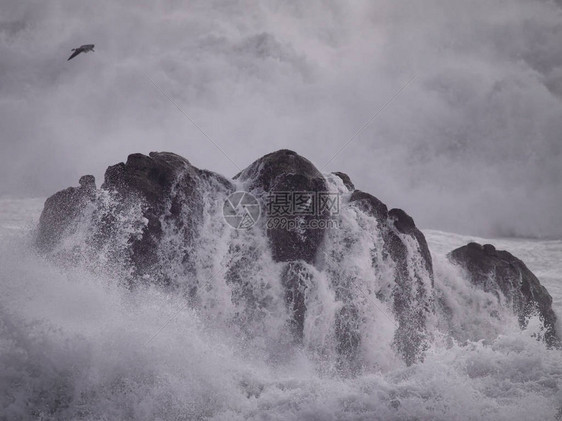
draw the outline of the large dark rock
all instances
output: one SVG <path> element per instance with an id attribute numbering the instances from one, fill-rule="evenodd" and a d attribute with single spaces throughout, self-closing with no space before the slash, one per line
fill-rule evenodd
<path id="1" fill-rule="evenodd" d="M 196 253 L 212 254 L 216 250 L 210 235 L 228 228 L 219 213 L 209 215 L 210 202 L 221 204 L 235 188 L 234 183 L 217 174 L 196 168 L 185 159 L 172 153 L 151 153 L 147 155 L 131 154 L 126 161 L 107 168 L 103 185 L 97 190 L 92 176 L 81 179 L 80 187 L 65 190 L 48 199 L 41 217 L 37 244 L 48 254 L 60 247 L 64 253 L 68 243 L 73 250 L 81 245 L 63 241 L 77 227 L 82 226 L 83 232 L 75 242 L 85 242 L 90 253 L 104 255 L 100 261 L 105 265 L 125 266 L 124 278 L 169 287 L 188 284 L 188 297 L 197 299 L 200 279 L 209 277 Z M 320 207 L 319 194 L 328 194 L 328 181 L 310 161 L 289 150 L 280 150 L 260 158 L 236 176 L 238 187 L 261 199 L 263 206 L 262 219 L 250 230 L 266 234 L 273 260 L 282 264 L 280 284 L 284 287 L 284 297 L 291 317 L 289 322 L 297 341 L 302 338 L 307 312 L 307 294 L 321 265 L 318 256 L 325 245 L 329 224 L 323 224 L 333 218 L 332 207 Z M 342 211 L 350 207 L 360 209 L 370 221 L 375 217 L 382 242 L 372 245 L 395 272 L 390 295 L 380 298 L 389 301 L 398 324 L 395 337 L 396 349 L 409 365 L 421 359 L 426 346 L 426 320 L 431 308 L 432 261 L 425 239 L 406 212 L 396 209 L 388 211 L 387 206 L 373 196 L 355 189 L 349 177 L 342 173 L 333 173 L 342 179 L 350 194 L 344 194 L 345 202 L 337 201 Z M 336 312 L 334 331 L 342 365 L 354 370 L 358 359 L 365 308 L 357 305 L 354 282 L 365 282 L 354 273 L 345 273 L 331 281 L 340 308 Z M 252 242 L 251 231 L 246 242 L 230 243 L 224 277 L 232 288 L 232 304 L 248 308 L 235 314 L 241 320 L 250 320 L 260 314 L 260 306 L 267 306 L 267 297 L 255 295 L 251 283 L 254 264 L 265 250 Z M 343 247 L 340 258 L 342 268 L 349 257 Z M 307 196 L 316 203 L 310 210 L 302 200 Z M 208 223 L 207 238 L 202 238 L 200 228 Z M 231 237 L 239 239 L 246 235 L 233 232 Z M 362 234 L 352 230 L 350 240 Z M 283 200 L 288 200 L 288 208 L 283 210 Z M 373 259 L 373 267 L 381 263 Z M 293 207 L 299 201 L 302 208 Z M 74 255 L 86 255 L 78 250 Z"/>
<path id="2" fill-rule="evenodd" d="M 190 164 L 188 160 L 176 154 L 167 152 L 152 152 L 147 156 L 139 153 L 129 155 L 126 163 L 120 163 L 110 167 L 106 170 L 104 183 L 101 189 L 112 189 L 125 196 L 138 195 L 144 199 L 151 210 L 162 209 L 170 198 L 174 198 L 180 190 L 187 197 L 193 197 L 197 192 L 197 187 L 205 187 L 201 184 L 208 182 L 213 182 L 227 189 L 232 189 L 233 185 L 229 180 L 213 172 L 199 169 Z M 179 204 L 174 202 L 171 210 L 172 214 L 177 214 Z"/>
<path id="3" fill-rule="evenodd" d="M 198 234 L 198 229 L 203 217 L 203 196 L 216 194 L 218 190 L 233 191 L 232 183 L 220 175 L 194 167 L 184 158 L 176 154 L 165 152 L 151 152 L 148 156 L 141 154 L 130 154 L 126 163 L 120 163 L 107 169 L 102 189 L 117 191 L 125 202 L 141 198 L 143 205 L 143 215 L 148 221 L 141 237 L 133 239 L 131 246 L 132 254 L 131 258 L 136 268 L 142 272 L 158 264 L 158 252 L 163 232 L 163 225 L 171 226 L 183 239 L 186 245 L 190 245 Z M 183 256 L 184 263 L 189 260 L 189 256 Z"/>
<path id="4" fill-rule="evenodd" d="M 282 283 L 286 290 L 286 301 L 292 316 L 292 327 L 297 337 L 302 336 L 306 308 L 305 307 L 306 280 L 310 276 L 304 263 L 314 264 L 317 252 L 324 238 L 325 230 L 322 226 L 311 228 L 311 222 L 326 220 L 329 215 L 325 212 L 319 212 L 318 206 L 310 212 L 297 211 L 294 207 L 298 199 L 295 192 L 302 198 L 310 194 L 315 202 L 318 198 L 317 193 L 327 191 L 326 179 L 311 162 L 291 150 L 280 150 L 263 156 L 234 177 L 246 185 L 246 189 L 262 200 L 265 205 L 262 213 L 265 217 L 262 221 L 266 228 L 274 261 L 288 263 L 282 275 Z"/>
<path id="5" fill-rule="evenodd" d="M 263 275 L 263 234 L 267 236 L 273 260 L 281 264 L 279 281 L 290 316 L 288 323 L 296 341 L 301 341 L 307 316 L 307 301 L 319 278 L 329 282 L 337 305 L 333 327 L 339 369 L 348 373 L 361 370 L 361 345 L 366 321 L 370 316 L 369 300 L 377 298 L 392 309 L 395 323 L 394 348 L 408 365 L 421 360 L 428 345 L 427 321 L 434 310 L 433 271 L 432 258 L 424 236 L 407 213 L 399 209 L 390 209 L 375 197 L 356 188 L 345 173 L 332 173 L 342 180 L 347 189 L 338 200 L 339 219 L 331 207 L 308 207 L 306 197 L 317 201 L 320 194 L 328 194 L 328 181 L 310 161 L 289 150 L 280 150 L 260 158 L 236 176 L 238 187 L 261 199 L 263 205 L 262 218 L 247 232 L 230 231 L 221 214 L 226 197 L 235 190 L 235 183 L 217 174 L 196 168 L 185 159 L 172 153 L 132 154 L 126 162 L 108 167 L 102 187 L 97 190 L 93 176 L 82 176 L 79 187 L 68 188 L 47 199 L 38 226 L 37 246 L 43 252 L 65 262 L 98 264 L 130 283 L 144 282 L 170 288 L 181 288 L 193 305 L 213 305 L 207 294 L 214 288 L 213 277 L 220 276 L 230 285 L 235 317 L 249 335 L 255 332 L 252 323 L 267 313 L 270 301 L 268 280 L 257 281 L 261 286 L 252 285 Z M 509 253 L 473 243 L 450 252 L 449 258 L 465 269 L 472 284 L 496 294 L 501 303 L 512 307 L 524 327 L 531 315 L 538 314 L 544 325 L 544 338 L 549 345 L 560 344 L 555 331 L 556 320 L 550 295 L 523 263 Z M 364 251 L 368 247 L 369 262 L 353 262 L 355 253 Z M 335 219 L 344 225 L 340 231 L 328 230 Z M 367 279 L 362 279 L 362 268 L 367 263 Z M 224 273 L 213 273 L 217 264 L 224 269 Z M 361 231 L 364 227 L 372 227 L 367 236 Z M 219 253 L 219 264 L 211 256 Z"/>
<path id="6" fill-rule="evenodd" d="M 544 339 L 548 345 L 556 345 L 560 342 L 555 330 L 556 322 L 556 316 L 552 308 L 552 299 L 547 290 L 540 283 L 538 279 L 526 266 L 523 262 L 508 252 L 498 250 L 491 244 L 482 245 L 473 242 L 456 249 L 449 253 L 448 257 L 464 269 L 469 280 L 478 287 L 495 294 L 502 304 L 510 305 L 518 317 L 521 328 L 526 326 L 530 316 L 538 314 L 544 326 Z"/>
<path id="7" fill-rule="evenodd" d="M 280 150 L 260 158 L 234 177 L 247 185 L 248 191 L 261 198 L 263 203 L 269 203 L 273 206 L 266 206 L 263 213 L 265 217 L 264 221 L 271 244 L 274 259 L 280 262 L 303 261 L 309 263 L 313 263 L 318 249 L 324 237 L 324 229 L 309 228 L 309 221 L 328 218 L 326 213 L 319 213 L 307 214 L 290 210 L 284 211 L 279 203 L 272 203 L 276 200 L 283 200 L 288 197 L 288 203 L 294 203 L 294 198 L 289 195 L 294 192 L 314 194 L 327 191 L 327 185 L 324 177 L 311 162 L 291 150 Z M 281 224 L 295 222 L 295 229 L 289 229 Z M 275 218 L 279 223 L 270 223 Z"/>
<path id="8" fill-rule="evenodd" d="M 58 193 L 47 200 L 40 221 L 37 242 L 42 250 L 49 251 L 61 241 L 63 232 L 82 218 L 86 199 L 92 203 L 92 215 L 83 225 L 89 225 L 86 240 L 93 250 L 112 250 L 109 260 L 118 258 L 129 263 L 132 277 L 146 277 L 157 283 L 170 284 L 169 272 L 163 270 L 160 256 L 164 228 L 184 242 L 182 256 L 175 256 L 182 261 L 183 267 L 189 268 L 189 246 L 198 235 L 198 227 L 203 217 L 204 197 L 220 193 L 225 194 L 233 189 L 232 183 L 220 175 L 194 167 L 184 158 L 169 152 L 151 152 L 148 156 L 141 154 L 130 154 L 127 161 L 110 167 L 106 170 L 104 183 L 97 193 L 92 176 L 83 176 L 80 188 L 71 188 Z M 116 245 L 125 242 L 125 256 L 117 256 Z"/>

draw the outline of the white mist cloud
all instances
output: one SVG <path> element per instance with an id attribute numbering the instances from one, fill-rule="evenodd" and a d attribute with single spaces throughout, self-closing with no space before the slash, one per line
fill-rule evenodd
<path id="1" fill-rule="evenodd" d="M 404 207 L 421 226 L 487 235 L 562 235 L 562 14 L 559 5 L 550 1 L 451 0 L 407 1 L 237 1 L 155 1 L 146 6 L 133 1 L 3 1 L 0 19 L 0 195 L 47 195 L 76 182 L 81 174 L 92 173 L 99 179 L 108 165 L 124 160 L 129 153 L 167 150 L 182 154 L 197 166 L 232 175 L 239 171 L 146 78 L 151 77 L 241 168 L 267 152 L 282 148 L 294 149 L 321 167 L 413 74 L 416 78 L 324 171 L 347 171 L 357 186 L 378 196 L 390 206 Z M 71 49 L 83 43 L 96 43 L 96 52 L 66 61 Z"/>

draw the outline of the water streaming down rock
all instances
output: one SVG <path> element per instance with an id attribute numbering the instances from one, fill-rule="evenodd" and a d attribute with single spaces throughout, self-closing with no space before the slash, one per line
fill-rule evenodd
<path id="1" fill-rule="evenodd" d="M 81 179 L 81 186 L 57 193 L 46 201 L 39 225 L 37 245 L 44 253 L 66 264 L 82 264 L 94 271 L 118 273 L 126 286 L 132 288 L 147 284 L 178 292 L 210 322 L 228 326 L 273 353 L 279 353 L 281 343 L 300 344 L 328 368 L 346 374 L 354 374 L 383 364 L 374 356 L 377 352 L 394 353 L 408 365 L 421 361 L 443 319 L 447 317 L 447 306 L 437 302 L 432 258 L 424 236 L 407 213 L 399 209 L 391 209 L 372 195 L 355 189 L 349 177 L 342 173 L 322 175 L 311 162 L 292 151 L 280 150 L 260 158 L 231 180 L 211 172 L 195 168 L 186 159 L 171 153 L 132 154 L 127 161 L 108 168 L 101 188 L 97 190 L 92 176 Z M 276 226 L 265 204 L 269 195 L 280 193 L 325 192 L 338 198 L 338 207 L 307 215 L 288 215 L 295 227 Z M 261 201 L 263 216 L 248 230 L 234 230 L 222 218 L 223 202 L 236 190 L 248 191 Z M 539 299 L 549 343 L 553 345 L 555 316 L 549 302 L 533 294 L 525 294 L 524 307 Z M 511 294 L 500 287 L 497 294 Z M 465 266 L 470 273 L 475 273 L 470 264 Z M 531 283 L 541 291 L 537 280 Z"/>
<path id="2" fill-rule="evenodd" d="M 270 215 L 265 208 L 265 215 L 259 228 L 266 231 L 269 241 L 272 257 L 275 261 L 283 264 L 281 282 L 285 290 L 285 297 L 291 316 L 290 321 L 292 330 L 296 338 L 302 337 L 306 310 L 306 291 L 313 275 L 310 270 L 310 265 L 314 265 L 319 246 L 323 243 L 325 231 L 323 227 L 313 228 L 308 227 L 310 221 L 317 219 L 324 221 L 330 216 L 326 213 L 295 216 L 288 213 L 282 217 L 294 219 L 299 218 L 300 227 L 296 229 L 289 229 L 283 226 L 270 225 Z M 297 192 L 327 192 L 326 180 L 311 162 L 289 150 L 280 151 L 266 155 L 252 164 L 234 178 L 241 183 L 244 188 L 265 203 L 267 195 L 274 193 L 288 197 L 286 193 Z"/>

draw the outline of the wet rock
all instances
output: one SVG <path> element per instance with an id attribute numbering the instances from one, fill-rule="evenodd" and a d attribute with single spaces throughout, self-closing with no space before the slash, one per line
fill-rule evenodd
<path id="1" fill-rule="evenodd" d="M 383 254 L 394 263 L 394 285 L 392 293 L 393 311 L 398 324 L 395 334 L 394 344 L 398 352 L 408 365 L 423 359 L 423 355 L 427 347 L 427 329 L 426 324 L 428 316 L 433 310 L 432 292 L 433 280 L 433 268 L 431 256 L 427 243 L 423 234 L 415 225 L 414 221 L 407 213 L 400 209 L 387 210 L 387 206 L 375 197 L 359 190 L 354 190 L 349 201 L 377 219 L 383 240 Z M 419 254 L 422 259 L 415 259 Z M 414 246 L 416 250 L 409 250 Z"/>
<path id="2" fill-rule="evenodd" d="M 94 175 L 87 175 L 80 178 L 79 183 L 80 187 L 70 187 L 53 195 L 46 200 L 40 219 L 36 242 L 40 250 L 44 252 L 49 252 L 62 240 L 65 234 L 70 235 L 76 228 L 77 220 L 89 201 L 93 199 L 96 188 Z"/>
<path id="3" fill-rule="evenodd" d="M 151 277 L 156 283 L 169 283 L 161 267 L 160 254 L 164 227 L 184 240 L 186 253 L 180 258 L 186 263 L 191 258 L 187 254 L 188 246 L 198 234 L 197 228 L 203 217 L 203 195 L 223 194 L 234 189 L 232 183 L 220 175 L 194 167 L 184 158 L 169 152 L 152 152 L 148 155 L 130 154 L 127 161 L 111 166 L 107 170 L 97 200 L 94 176 L 83 176 L 80 180 L 80 187 L 67 189 L 54 195 L 47 200 L 39 225 L 37 244 L 43 251 L 48 251 L 61 242 L 64 233 L 81 214 L 88 199 L 92 205 L 92 217 L 83 225 L 88 225 L 90 235 L 87 239 L 91 248 L 101 250 L 110 249 L 120 242 L 125 242 L 127 256 L 122 258 L 131 263 L 132 277 Z M 140 206 L 140 214 L 133 215 L 132 208 Z M 112 200 L 107 203 L 107 195 L 112 195 Z"/>
<path id="4" fill-rule="evenodd" d="M 354 204 L 362 209 L 362 210 L 375 217 L 380 224 L 385 224 L 388 217 L 388 210 L 386 205 L 378 199 L 370 194 L 359 190 L 355 190 L 352 194 L 349 200 L 350 203 L 356 203 Z"/>
<path id="5" fill-rule="evenodd" d="M 84 175 L 79 179 L 79 183 L 80 187 L 85 189 L 89 191 L 90 192 L 95 192 L 96 188 L 95 177 L 92 175 Z"/>
<path id="6" fill-rule="evenodd" d="M 448 254 L 449 259 L 462 267 L 465 271 L 469 280 L 478 287 L 497 296 L 501 303 L 510 306 L 518 317 L 520 326 L 524 328 L 527 324 L 530 316 L 537 314 L 544 325 L 544 333 L 543 338 L 548 345 L 556 345 L 561 342 L 556 332 L 556 315 L 552 308 L 552 298 L 546 289 L 524 263 L 507 251 L 500 251 L 490 244 L 483 245 L 473 242 L 454 250 Z"/>
<path id="7" fill-rule="evenodd" d="M 326 180 L 311 162 L 290 150 L 281 150 L 266 155 L 253 163 L 234 178 L 246 183 L 248 191 L 261 198 L 263 203 L 273 200 L 283 200 L 287 199 L 289 203 L 294 203 L 294 196 L 285 196 L 286 193 L 299 192 L 310 193 L 327 192 Z M 310 228 L 310 221 L 325 220 L 328 215 L 315 213 L 309 214 L 279 207 L 272 207 L 268 210 L 266 205 L 263 214 L 268 236 L 271 244 L 274 260 L 281 262 L 288 262 L 302 260 L 308 263 L 313 263 L 318 249 L 324 237 L 324 228 Z M 294 229 L 286 229 L 291 222 L 295 224 Z M 272 223 L 274 219 L 281 223 Z"/>
<path id="8" fill-rule="evenodd" d="M 355 189 L 355 187 L 349 176 L 345 173 L 341 172 L 333 172 L 332 174 L 336 175 L 337 176 L 342 180 L 344 184 L 350 192 L 353 192 Z"/>
<path id="9" fill-rule="evenodd" d="M 389 218 L 392 222 L 397 231 L 403 234 L 408 235 L 414 238 L 418 244 L 420 252 L 422 256 L 424 264 L 433 282 L 433 267 L 431 254 L 426 240 L 423 234 L 416 226 L 412 217 L 409 216 L 406 212 L 401 209 L 391 209 L 388 213 Z"/>
<path id="10" fill-rule="evenodd" d="M 112 258 L 127 266 L 124 277 L 137 283 L 139 279 L 166 287 L 173 287 L 184 281 L 187 298 L 195 303 L 198 295 L 200 272 L 195 258 L 202 240 L 200 230 L 205 218 L 209 219 L 209 200 L 215 200 L 221 209 L 225 199 L 235 188 L 233 183 L 220 175 L 194 167 L 184 158 L 173 153 L 153 152 L 148 155 L 133 154 L 124 162 L 108 167 L 102 187 L 98 191 L 92 175 L 80 178 L 80 186 L 59 192 L 47 200 L 39 225 L 38 246 L 47 253 L 63 243 L 64 237 L 80 224 L 87 225 L 87 245 L 93 253 L 104 251 L 110 265 Z M 261 219 L 250 229 L 266 233 L 273 260 L 282 264 L 280 281 L 290 319 L 289 324 L 296 341 L 302 340 L 307 311 L 307 293 L 315 281 L 315 271 L 319 268 L 318 255 L 326 240 L 327 224 L 322 224 L 331 218 L 331 209 L 319 207 L 318 194 L 328 191 L 326 179 L 310 161 L 289 150 L 280 150 L 258 159 L 235 177 L 246 191 L 257 197 L 264 204 Z M 421 360 L 425 346 L 427 312 L 431 311 L 429 279 L 433 276 L 431 257 L 424 236 L 405 212 L 397 209 L 388 210 L 387 206 L 372 195 L 355 189 L 349 177 L 343 173 L 337 173 L 352 194 L 338 206 L 354 206 L 377 220 L 383 243 L 381 252 L 392 265 L 394 272 L 392 291 L 389 297 L 398 325 L 395 337 L 396 349 L 408 364 Z M 352 372 L 360 369 L 358 365 L 362 322 L 364 309 L 355 303 L 356 296 L 348 293 L 359 280 L 350 275 L 349 280 L 333 286 L 339 307 L 335 315 L 334 333 L 342 370 Z M 260 246 L 247 249 L 239 244 L 241 256 L 232 257 L 232 265 L 226 268 L 224 276 L 231 289 L 233 305 L 249 308 L 238 313 L 239 320 L 255 320 L 260 313 L 263 297 L 254 296 L 251 282 L 253 265 L 264 251 Z M 268 207 L 272 198 L 286 200 L 284 210 Z M 315 202 L 302 201 L 295 196 L 303 193 Z M 222 215 L 215 214 L 212 219 L 220 226 Z M 302 208 L 292 207 L 298 199 Z M 89 218 L 87 222 L 80 222 L 82 218 Z"/>
<path id="11" fill-rule="evenodd" d="M 304 296 L 306 291 L 305 279 L 309 275 L 303 263 L 314 264 L 317 252 L 324 239 L 325 229 L 321 226 L 313 225 L 320 221 L 325 221 L 329 215 L 315 207 L 311 212 L 295 209 L 298 198 L 293 194 L 297 192 L 302 198 L 309 198 L 317 206 L 317 193 L 327 191 L 326 179 L 311 162 L 291 150 L 280 150 L 264 156 L 253 163 L 234 178 L 246 184 L 246 189 L 259 198 L 265 203 L 262 220 L 266 230 L 274 260 L 287 263 L 283 276 L 282 282 L 286 290 L 286 299 L 292 318 L 292 329 L 298 337 L 302 336 L 305 312 L 306 312 Z"/>

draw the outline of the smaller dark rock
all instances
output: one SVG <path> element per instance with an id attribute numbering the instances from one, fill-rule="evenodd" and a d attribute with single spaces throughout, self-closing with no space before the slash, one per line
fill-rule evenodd
<path id="1" fill-rule="evenodd" d="M 424 235 L 416 226 L 414 220 L 406 212 L 401 209 L 391 209 L 388 213 L 389 219 L 393 221 L 394 226 L 400 233 L 413 236 L 418 242 L 421 254 L 422 254 L 425 265 L 433 280 L 433 269 L 431 253 Z"/>
<path id="2" fill-rule="evenodd" d="M 412 234 L 416 228 L 413 218 L 409 216 L 406 212 L 401 209 L 395 209 L 391 209 L 388 213 L 389 217 L 393 220 L 394 224 L 398 231 L 404 234 Z"/>
<path id="3" fill-rule="evenodd" d="M 94 175 L 87 175 L 80 178 L 79 183 L 80 187 L 70 187 L 55 194 L 46 200 L 40 219 L 37 236 L 37 245 L 42 251 L 47 252 L 53 249 L 60 241 L 63 237 L 64 232 L 74 229 L 73 224 L 84 209 L 89 200 L 93 200 L 95 196 L 96 187 Z"/>
<path id="4" fill-rule="evenodd" d="M 355 187 L 350 178 L 346 173 L 340 172 L 334 172 L 331 174 L 333 174 L 339 177 L 343 182 L 350 192 L 353 192 L 355 189 Z"/>
<path id="5" fill-rule="evenodd" d="M 371 214 L 380 222 L 386 221 L 388 214 L 387 206 L 377 198 L 367 193 L 360 190 L 354 190 L 348 202 L 357 202 L 357 206 L 366 212 Z"/>
<path id="6" fill-rule="evenodd" d="M 452 251 L 448 256 L 450 260 L 459 265 L 465 270 L 471 283 L 488 292 L 495 293 L 498 297 L 503 296 L 512 307 L 519 320 L 520 325 L 523 329 L 527 324 L 530 316 L 537 313 L 543 323 L 545 331 L 544 336 L 545 342 L 550 345 L 556 345 L 560 343 L 555 330 L 557 318 L 552 308 L 552 298 L 548 292 L 533 273 L 529 270 L 523 262 L 507 251 L 498 250 L 491 244 L 482 245 L 473 242 Z"/>
<path id="7" fill-rule="evenodd" d="M 493 254 L 496 250 L 495 246 L 494 246 L 490 244 L 485 244 L 484 246 L 483 244 L 483 249 L 484 253 L 489 254 Z"/>
<path id="8" fill-rule="evenodd" d="M 80 187 L 88 189 L 96 189 L 96 185 L 95 178 L 93 175 L 85 175 L 80 178 L 79 183 Z"/>
<path id="9" fill-rule="evenodd" d="M 398 352 L 404 359 L 408 366 L 424 358 L 423 354 L 427 348 L 426 339 L 426 319 L 431 304 L 422 273 L 415 270 L 415 276 L 411 276 L 412 263 L 409 259 L 409 255 L 406 236 L 413 237 L 418 243 L 423 266 L 433 285 L 433 269 L 431 255 L 423 233 L 416 227 L 413 219 L 402 210 L 398 209 L 387 210 L 387 206 L 375 197 L 359 190 L 355 190 L 349 199 L 350 203 L 355 202 L 360 209 L 376 218 L 381 228 L 383 241 L 383 254 L 392 260 L 395 264 L 395 287 L 393 293 L 393 309 L 399 325 L 395 335 L 394 343 Z"/>

